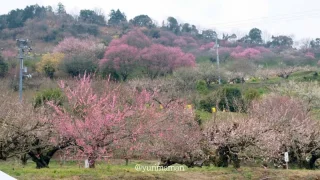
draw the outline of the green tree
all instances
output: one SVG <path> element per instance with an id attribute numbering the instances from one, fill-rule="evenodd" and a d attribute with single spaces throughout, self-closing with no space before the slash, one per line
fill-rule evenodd
<path id="1" fill-rule="evenodd" d="M 320 48 L 320 38 L 316 38 L 316 39 L 311 41 L 310 44 L 311 47 L 314 48 Z M 0 29 L 1 29 L 1 28 L 0 27 Z"/>
<path id="2" fill-rule="evenodd" d="M 21 9 L 16 9 L 18 10 L 14 10 L 10 11 L 6 18 L 7 22 L 7 27 L 9 28 L 13 28 L 22 27 L 24 22 L 23 19 L 23 10 Z"/>
<path id="3" fill-rule="evenodd" d="M 60 2 L 58 3 L 57 14 L 62 15 L 62 14 L 66 14 L 65 6 Z"/>
<path id="4" fill-rule="evenodd" d="M 173 17 L 168 17 L 167 20 L 167 26 L 168 30 L 172 31 L 173 33 L 178 34 L 180 31 L 180 27 L 177 20 Z"/>
<path id="5" fill-rule="evenodd" d="M 111 10 L 110 15 L 109 13 L 109 17 L 108 24 L 111 25 L 119 25 L 124 22 L 127 22 L 126 15 L 123 13 L 118 9 L 119 10 L 114 11 L 116 10 Z"/>
<path id="6" fill-rule="evenodd" d="M 267 46 L 270 47 L 283 47 L 292 48 L 293 42 L 292 38 L 288 36 L 282 35 L 278 36 L 272 36 L 272 41 L 267 43 Z"/>
<path id="7" fill-rule="evenodd" d="M 210 29 L 208 30 L 204 30 L 202 33 L 202 38 L 204 39 L 211 40 L 215 40 L 215 39 L 217 35 L 218 34 L 214 31 Z"/>
<path id="8" fill-rule="evenodd" d="M 199 33 L 199 32 L 195 25 L 192 25 L 191 28 L 191 34 L 196 35 L 200 34 Z"/>
<path id="9" fill-rule="evenodd" d="M 219 109 L 225 109 L 230 111 L 233 112 L 241 111 L 243 107 L 243 102 L 241 90 L 237 88 L 231 87 L 227 87 L 222 89 L 218 92 L 218 95 L 220 99 L 219 104 L 218 102 Z"/>
<path id="10" fill-rule="evenodd" d="M 249 35 L 250 40 L 252 44 L 262 44 L 263 42 L 262 38 L 261 34 L 262 36 L 262 32 L 261 30 L 257 28 L 254 28 L 250 30 Z"/>
<path id="11" fill-rule="evenodd" d="M 245 35 L 245 36 L 239 39 L 238 42 L 245 43 L 251 43 L 251 39 L 250 38 L 248 35 Z"/>
<path id="12" fill-rule="evenodd" d="M 144 27 L 151 28 L 155 27 L 155 26 L 151 18 L 147 15 L 140 15 L 135 17 L 131 20 L 129 21 L 135 26 Z"/>
<path id="13" fill-rule="evenodd" d="M 102 15 L 98 15 L 95 11 L 91 10 L 84 9 L 86 10 L 81 10 L 80 13 L 80 18 L 79 16 L 80 21 L 87 22 L 85 23 L 90 23 L 100 25 L 104 25 L 106 24 L 105 19 L 106 18 Z"/>
<path id="14" fill-rule="evenodd" d="M 185 32 L 190 33 L 192 30 L 192 28 L 189 23 L 184 23 L 182 26 L 181 32 Z"/>
<path id="15" fill-rule="evenodd" d="M 0 15 L 0 32 L 3 28 L 4 30 L 7 26 L 7 15 Z"/>
<path id="16" fill-rule="evenodd" d="M 33 6 L 27 6 L 24 10 L 22 14 L 22 19 L 24 23 L 27 19 L 32 19 L 34 17 L 35 7 L 36 6 L 31 5 Z"/>

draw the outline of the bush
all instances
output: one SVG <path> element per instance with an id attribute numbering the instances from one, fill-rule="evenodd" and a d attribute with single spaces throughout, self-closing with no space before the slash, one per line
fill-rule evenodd
<path id="1" fill-rule="evenodd" d="M 41 60 L 38 64 L 37 62 L 37 70 L 40 72 L 46 73 L 44 74 L 51 79 L 53 79 L 54 73 L 58 68 L 59 65 L 64 57 L 64 54 L 60 53 L 58 53 L 48 54 L 50 53 L 43 55 Z"/>
<path id="2" fill-rule="evenodd" d="M 201 63 L 212 63 L 210 59 L 210 57 L 204 56 L 200 56 L 202 57 L 198 57 L 197 56 L 196 61 L 198 64 Z"/>
<path id="3" fill-rule="evenodd" d="M 228 110 L 232 112 L 236 112 L 240 110 L 241 111 L 243 107 L 244 103 L 242 97 L 241 91 L 239 88 L 231 87 L 228 87 L 224 88 L 218 92 L 218 96 L 220 99 L 220 100 L 218 105 L 219 109 L 224 109 Z"/>
<path id="4" fill-rule="evenodd" d="M 101 74 L 102 78 L 108 78 L 110 76 L 111 79 L 117 81 L 121 80 L 121 77 L 120 76 L 114 68 L 111 67 L 113 67 L 112 64 L 108 63 L 107 63 L 101 67 L 100 66 L 100 70 L 99 70 Z"/>
<path id="5" fill-rule="evenodd" d="M 216 107 L 217 101 L 218 103 L 217 99 L 217 95 L 216 97 L 215 94 L 212 94 L 208 96 L 201 100 L 200 99 L 199 106 L 200 109 L 211 113 L 212 112 L 211 108 L 212 110 L 212 107 Z"/>
<path id="6" fill-rule="evenodd" d="M 260 98 L 261 96 L 261 95 L 258 90 L 254 89 L 248 89 L 244 94 L 244 98 L 247 102 L 251 102 L 252 101 Z"/>
<path id="7" fill-rule="evenodd" d="M 3 77 L 7 74 L 8 70 L 8 65 L 4 60 L 2 56 L 0 54 L 0 77 Z"/>
<path id="8" fill-rule="evenodd" d="M 185 91 L 189 90 L 193 90 L 196 88 L 197 82 L 200 78 L 199 74 L 196 68 L 180 68 L 173 72 L 173 78 L 175 81 L 175 85 L 181 90 Z"/>
<path id="9" fill-rule="evenodd" d="M 28 67 L 28 71 L 36 71 L 37 67 L 37 64 L 38 60 L 32 59 L 27 59 L 25 60 L 24 61 L 24 66 L 27 67 Z"/>
<path id="10" fill-rule="evenodd" d="M 97 63 L 93 60 L 89 58 L 87 58 L 83 55 L 79 54 L 81 55 L 76 55 L 72 57 L 69 59 L 65 60 L 64 65 L 63 63 L 64 67 L 63 69 L 66 70 L 64 71 L 73 77 L 81 75 L 85 74 L 83 73 L 91 74 L 96 72 L 98 67 Z"/>
<path id="11" fill-rule="evenodd" d="M 206 83 L 204 80 L 200 80 L 199 82 L 198 80 L 196 87 L 197 91 L 201 94 L 208 94 L 209 91 Z"/>
<path id="12" fill-rule="evenodd" d="M 62 91 L 59 89 L 46 89 L 48 90 L 43 90 L 43 91 L 36 94 L 34 100 L 34 108 L 40 107 L 41 106 L 50 101 L 54 101 L 52 102 L 57 105 L 62 106 L 63 101 L 64 97 Z"/>

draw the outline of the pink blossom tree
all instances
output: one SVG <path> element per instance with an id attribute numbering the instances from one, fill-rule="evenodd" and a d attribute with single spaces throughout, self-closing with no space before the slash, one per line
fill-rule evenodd
<path id="1" fill-rule="evenodd" d="M 152 95 L 153 100 L 157 102 L 157 106 L 161 114 L 158 122 L 162 124 L 158 132 L 158 136 L 152 140 L 154 145 L 148 147 L 156 156 L 161 158 L 161 162 L 160 166 L 169 166 L 176 163 L 187 165 L 189 167 L 194 167 L 196 161 L 205 159 L 201 150 L 201 145 L 202 135 L 201 128 L 195 118 L 195 113 L 193 109 L 187 108 L 187 102 L 179 97 L 185 97 L 174 86 L 175 83 L 167 80 L 160 79 L 152 80 L 149 79 L 145 80 L 138 80 L 130 81 L 129 84 L 132 89 L 148 89 Z"/>
<path id="2" fill-rule="evenodd" d="M 93 40 L 89 39 L 78 39 L 73 37 L 70 37 L 66 38 L 62 41 L 54 48 L 53 52 L 58 53 L 62 53 L 66 55 L 66 57 L 69 57 L 79 55 L 79 54 L 87 56 L 91 58 L 101 58 L 100 55 L 101 57 L 100 53 L 105 51 L 105 46 L 102 44 L 97 43 Z"/>
<path id="3" fill-rule="evenodd" d="M 183 50 L 185 51 L 183 52 L 187 52 L 189 51 L 197 48 L 198 47 L 198 43 L 197 42 L 193 37 L 187 36 L 179 36 L 181 37 L 177 37 L 173 42 L 173 46 L 179 47 Z"/>
<path id="4" fill-rule="evenodd" d="M 124 35 L 119 39 L 114 39 L 116 40 L 111 41 L 109 46 L 118 46 L 122 44 L 127 44 L 127 45 L 135 47 L 140 49 L 151 46 L 152 43 L 150 39 L 138 29 L 135 29 Z"/>
<path id="5" fill-rule="evenodd" d="M 141 55 L 141 60 L 146 68 L 148 76 L 152 79 L 160 75 L 164 75 L 168 73 L 170 73 L 175 69 L 181 67 L 191 67 L 195 66 L 195 58 L 192 54 L 188 53 L 183 53 L 180 48 L 174 47 L 167 47 L 160 45 L 153 45 L 149 48 L 146 48 L 142 50 Z"/>
<path id="6" fill-rule="evenodd" d="M 235 52 L 231 53 L 231 56 L 236 59 L 255 59 L 260 57 L 261 53 L 260 51 L 254 48 L 249 48 L 245 49 L 241 52 Z"/>
<path id="7" fill-rule="evenodd" d="M 59 84 L 66 94 L 68 105 L 68 109 L 54 105 L 53 103 L 49 104 L 54 108 L 55 114 L 54 119 L 54 127 L 60 135 L 62 137 L 74 140 L 78 148 L 77 157 L 90 159 L 90 167 L 94 167 L 94 162 L 98 159 L 103 159 L 104 157 L 112 155 L 112 150 L 122 143 L 124 139 L 136 141 L 144 134 L 148 133 L 153 134 L 153 129 L 148 129 L 150 123 L 157 119 L 157 114 L 154 110 L 150 95 L 145 91 L 139 92 L 127 91 L 122 95 L 120 87 L 114 88 L 107 82 L 103 93 L 99 95 L 94 91 L 90 77 L 86 76 L 80 79 L 74 88 L 68 87 L 62 82 Z"/>
<path id="8" fill-rule="evenodd" d="M 157 121 L 147 120 L 151 122 L 146 128 L 151 129 L 151 131 L 147 133 L 141 134 L 137 137 L 135 141 L 127 138 L 116 144 L 115 156 L 119 158 L 124 158 L 127 165 L 129 160 L 134 157 L 145 158 L 160 158 L 161 162 L 160 166 L 169 166 L 176 163 L 183 164 L 192 167 L 194 162 L 200 158 L 201 152 L 200 141 L 202 137 L 200 127 L 194 119 L 194 113 L 192 109 L 186 109 L 186 103 L 181 99 L 168 102 L 160 100 L 156 95 L 152 98 L 157 100 L 154 105 L 157 109 L 158 116 Z"/>
<path id="9" fill-rule="evenodd" d="M 104 58 L 105 59 L 100 60 L 100 68 L 110 68 L 115 69 L 120 76 L 121 76 L 124 82 L 135 69 L 137 66 L 139 52 L 138 48 L 125 44 L 121 44 L 117 46 L 109 46 L 109 47 L 105 53 Z"/>
<path id="10" fill-rule="evenodd" d="M 204 159 L 203 152 L 202 154 L 201 147 L 202 133 L 199 124 L 195 120 L 195 116 L 193 110 L 186 107 L 186 103 L 180 100 L 176 100 L 174 101 L 170 101 L 165 104 L 162 101 L 161 103 L 164 113 L 164 122 L 168 122 L 163 124 L 163 130 L 158 134 L 161 138 L 156 141 L 157 142 L 155 151 L 157 155 L 161 158 L 161 162 L 160 166 L 168 166 L 172 165 L 176 163 L 183 164 L 189 167 L 193 167 L 196 166 L 195 162 Z"/>
<path id="11" fill-rule="evenodd" d="M 212 42 L 208 43 L 200 46 L 202 47 L 198 48 L 202 51 L 204 51 L 209 50 L 213 48 L 215 44 L 214 42 Z"/>
<path id="12" fill-rule="evenodd" d="M 62 81 L 59 86 L 65 91 L 68 107 L 60 107 L 51 103 L 50 104 L 54 109 L 53 126 L 61 137 L 73 140 L 76 145 L 77 157 L 81 159 L 85 158 L 89 159 L 90 167 L 94 167 L 95 160 L 111 157 L 118 151 L 126 151 L 123 155 L 125 159 L 129 159 L 134 152 L 138 152 L 141 156 L 146 157 L 152 155 L 158 157 L 172 153 L 183 153 L 182 146 L 191 151 L 197 146 L 198 136 L 196 132 L 199 128 L 194 119 L 192 110 L 186 109 L 183 101 L 174 101 L 167 104 L 163 108 L 159 108 L 158 101 L 154 101 L 153 96 L 145 90 L 137 91 L 121 86 L 116 86 L 107 81 L 103 92 L 99 93 L 94 90 L 90 77 L 86 76 L 76 82 L 75 87 L 67 87 Z"/>
<path id="13" fill-rule="evenodd" d="M 94 42 L 89 40 L 82 40 L 72 37 L 68 37 L 70 38 L 66 38 L 62 41 L 55 47 L 53 51 L 63 53 L 67 55 L 72 54 L 79 53 L 87 50 L 94 46 Z"/>
<path id="14" fill-rule="evenodd" d="M 12 50 L 5 50 L 1 51 L 1 54 L 4 58 L 6 60 L 12 59 L 16 57 L 17 56 L 17 52 Z"/>
<path id="15" fill-rule="evenodd" d="M 309 53 L 308 51 L 305 55 L 306 58 L 314 60 L 315 58 L 315 54 L 314 53 L 309 51 Z"/>
<path id="16" fill-rule="evenodd" d="M 167 31 L 160 31 L 160 38 L 154 39 L 153 40 L 154 43 L 161 44 L 167 46 L 174 46 L 174 42 L 177 38 L 178 40 L 178 36 L 171 32 Z"/>

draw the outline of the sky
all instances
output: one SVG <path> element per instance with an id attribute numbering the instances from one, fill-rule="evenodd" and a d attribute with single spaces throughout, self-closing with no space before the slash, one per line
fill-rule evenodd
<path id="1" fill-rule="evenodd" d="M 49 5 L 55 9 L 60 2 L 65 5 L 67 12 L 74 15 L 79 14 L 80 9 L 101 9 L 107 16 L 111 9 L 119 9 L 126 14 L 128 20 L 140 14 L 146 14 L 158 23 L 159 25 L 170 16 L 174 17 L 181 23 L 188 23 L 196 25 L 198 29 L 202 30 L 209 29 L 215 29 L 220 35 L 223 33 L 235 33 L 240 37 L 248 33 L 250 29 L 256 27 L 263 31 L 263 39 L 268 39 L 273 35 L 288 35 L 297 40 L 320 37 L 320 0 L 161 0 L 159 1 L 145 0 L 70 0 L 12 0 L 4 2 L 0 7 L 0 14 L 7 14 L 10 10 L 18 8 L 23 8 L 28 5 L 37 4 L 46 6 Z"/>

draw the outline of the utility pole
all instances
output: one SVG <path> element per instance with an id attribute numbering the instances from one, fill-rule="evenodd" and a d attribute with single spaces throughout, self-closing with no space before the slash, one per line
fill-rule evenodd
<path id="1" fill-rule="evenodd" d="M 19 56 L 20 64 L 19 81 L 19 99 L 21 103 L 22 101 L 22 96 L 23 82 L 23 78 L 24 64 L 23 66 L 24 55 L 25 49 L 28 49 L 30 51 L 31 49 L 32 48 L 28 47 L 28 39 L 26 40 L 22 39 L 18 39 L 16 40 L 19 48 Z"/>
<path id="2" fill-rule="evenodd" d="M 219 47 L 218 40 L 218 36 L 216 33 L 216 39 L 215 44 L 216 50 L 217 60 L 218 74 L 219 74 L 218 77 L 219 75 L 218 79 L 218 83 L 221 84 L 220 70 L 220 66 L 219 53 Z"/>

